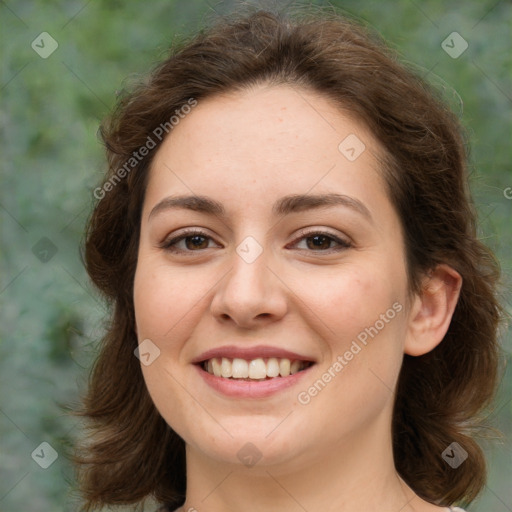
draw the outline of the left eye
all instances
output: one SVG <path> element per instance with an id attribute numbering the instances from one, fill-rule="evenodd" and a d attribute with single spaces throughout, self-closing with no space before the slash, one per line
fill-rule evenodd
<path id="1" fill-rule="evenodd" d="M 312 232 L 308 233 L 303 233 L 301 237 L 296 240 L 301 242 L 304 241 L 306 244 L 306 250 L 309 249 L 318 252 L 325 252 L 331 248 L 331 243 L 334 242 L 339 246 L 333 250 L 342 250 L 350 247 L 351 245 L 348 241 L 340 239 L 340 238 L 332 234 L 324 232 Z"/>

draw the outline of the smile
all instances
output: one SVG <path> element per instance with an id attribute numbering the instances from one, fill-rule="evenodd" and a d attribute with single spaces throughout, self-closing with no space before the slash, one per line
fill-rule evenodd
<path id="1" fill-rule="evenodd" d="M 312 363 L 307 361 L 299 360 L 291 360 L 287 358 L 278 358 L 274 357 L 266 358 L 257 358 L 249 360 L 239 358 L 215 357 L 201 362 L 202 368 L 211 375 L 228 379 L 239 380 L 258 381 L 286 377 L 293 375 L 304 370 L 309 367 Z"/>

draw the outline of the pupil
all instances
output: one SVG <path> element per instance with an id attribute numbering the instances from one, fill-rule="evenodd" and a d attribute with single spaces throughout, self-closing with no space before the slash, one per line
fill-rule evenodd
<path id="1" fill-rule="evenodd" d="M 321 247 L 319 248 L 325 247 L 325 243 L 326 241 L 328 247 L 329 243 L 329 238 L 324 235 L 316 235 L 312 237 L 310 237 L 310 240 L 315 240 L 312 245 L 317 248 Z M 324 241 L 323 245 L 322 242 L 318 243 L 317 243 L 319 240 L 323 240 Z"/>
<path id="2" fill-rule="evenodd" d="M 204 239 L 205 238 L 199 235 L 194 235 L 196 236 L 188 237 L 189 242 L 190 241 L 191 241 L 191 245 L 195 248 L 197 248 L 204 244 Z M 203 241 L 203 242 L 201 242 L 201 238 Z"/>

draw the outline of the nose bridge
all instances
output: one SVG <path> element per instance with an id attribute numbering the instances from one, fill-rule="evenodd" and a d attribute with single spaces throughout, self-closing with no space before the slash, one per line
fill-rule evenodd
<path id="1" fill-rule="evenodd" d="M 232 259 L 232 270 L 229 277 L 230 285 L 240 293 L 247 299 L 257 300 L 259 296 L 263 298 L 268 287 L 267 285 L 268 273 L 267 265 L 269 262 L 269 249 L 263 249 L 261 245 L 256 246 L 254 242 L 250 241 L 244 241 L 237 247 Z"/>
<path id="2" fill-rule="evenodd" d="M 272 264 L 272 253 L 269 247 L 264 248 L 254 237 L 247 237 L 234 249 L 229 263 L 231 268 L 221 281 L 213 299 L 211 309 L 215 316 L 225 318 L 229 317 L 238 324 L 248 326 L 258 319 L 271 317 L 275 319 L 283 315 L 286 309 L 286 299 L 278 279 L 274 275 L 270 269 Z"/>

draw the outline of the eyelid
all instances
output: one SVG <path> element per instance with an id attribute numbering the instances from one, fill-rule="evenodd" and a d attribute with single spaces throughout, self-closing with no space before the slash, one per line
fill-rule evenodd
<path id="1" fill-rule="evenodd" d="M 316 251 L 310 250 L 306 252 L 328 253 L 342 249 L 352 247 L 353 245 L 352 241 L 347 237 L 343 238 L 343 237 L 337 234 L 331 232 L 326 229 L 322 228 L 316 228 L 304 228 L 299 231 L 292 244 L 314 235 L 322 235 L 330 238 L 334 240 L 339 245 L 338 249 L 334 248 L 322 251 L 322 250 Z"/>
<path id="2" fill-rule="evenodd" d="M 316 250 L 298 249 L 311 253 L 328 254 L 352 247 L 353 245 L 351 241 L 340 236 L 325 229 L 319 228 L 304 228 L 299 231 L 297 235 L 291 243 L 293 245 L 302 240 L 315 235 L 325 236 L 331 239 L 338 244 L 338 248 L 332 248 L 325 250 Z M 174 245 L 189 237 L 198 236 L 211 240 L 217 243 L 214 238 L 201 228 L 184 228 L 183 231 L 166 238 L 157 246 L 171 253 L 192 254 L 196 252 L 200 253 L 206 249 L 200 249 L 196 251 L 191 250 L 173 249 Z"/>
<path id="3" fill-rule="evenodd" d="M 157 246 L 170 252 L 181 253 L 192 253 L 196 251 L 185 251 L 180 249 L 174 250 L 172 248 L 173 245 L 189 237 L 200 236 L 204 238 L 209 239 L 217 243 L 211 235 L 201 228 L 184 228 L 181 232 L 175 233 L 167 237 Z"/>

